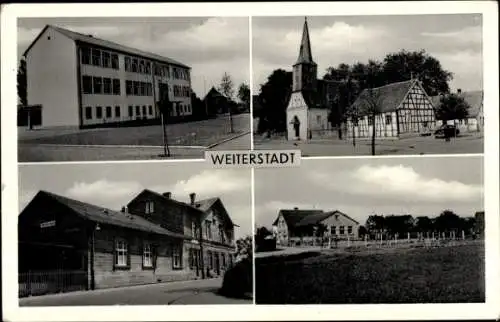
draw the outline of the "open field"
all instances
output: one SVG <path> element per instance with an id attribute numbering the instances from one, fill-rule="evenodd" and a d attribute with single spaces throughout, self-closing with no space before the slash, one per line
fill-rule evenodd
<path id="1" fill-rule="evenodd" d="M 43 129 L 28 131 L 21 129 L 18 134 L 20 144 L 50 144 L 73 145 L 112 145 L 135 146 L 163 146 L 163 134 L 161 125 L 145 126 L 73 130 Z M 206 147 L 231 137 L 236 134 L 250 132 L 250 114 L 233 115 L 233 121 L 234 133 L 229 133 L 229 120 L 227 116 L 221 116 L 215 119 L 192 122 L 172 124 L 167 125 L 167 136 L 170 145 L 179 146 L 189 146 Z M 249 139 L 247 149 L 251 148 Z"/>
<path id="2" fill-rule="evenodd" d="M 484 153 L 484 139 L 481 133 L 468 133 L 452 139 L 447 143 L 444 139 L 437 139 L 432 136 L 428 137 L 419 137 L 403 138 L 395 140 L 391 139 L 382 139 L 376 140 L 376 146 L 375 151 L 376 155 L 412 155 L 435 154 Z M 354 147 L 351 140 L 340 140 L 335 138 L 327 139 L 313 139 L 306 143 L 300 142 L 288 141 L 282 137 L 274 137 L 270 139 L 264 138 L 259 135 L 254 135 L 254 139 L 255 149 L 300 149 L 303 156 L 307 157 L 316 156 L 338 156 L 361 155 L 371 155 L 371 141 L 368 139 L 358 139 Z"/>
<path id="3" fill-rule="evenodd" d="M 485 302 L 484 257 L 484 243 L 472 243 L 468 245 L 428 248 L 361 248 L 354 252 L 333 250 L 329 251 L 306 252 L 285 256 L 273 256 L 256 259 L 256 304 L 317 304 L 321 303 L 338 304 L 401 303 L 436 303 Z"/>

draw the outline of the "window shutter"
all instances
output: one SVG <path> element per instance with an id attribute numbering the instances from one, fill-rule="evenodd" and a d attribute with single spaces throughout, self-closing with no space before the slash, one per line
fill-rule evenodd
<path id="1" fill-rule="evenodd" d="M 130 245 L 130 241 L 128 240 L 126 240 L 127 246 L 127 265 L 130 269 L 131 256 L 130 251 L 131 248 Z"/>
<path id="2" fill-rule="evenodd" d="M 152 246 L 152 250 L 151 248 L 152 253 L 153 267 L 153 269 L 156 269 L 157 261 L 157 245 L 155 244 L 153 245 Z"/>
<path id="3" fill-rule="evenodd" d="M 118 260 L 118 256 L 116 248 L 117 244 L 117 239 L 115 238 L 117 237 L 113 238 L 113 259 L 114 257 L 113 264 L 113 270 L 115 270 Z"/>
<path id="4" fill-rule="evenodd" d="M 143 270 L 145 266 L 144 265 L 145 254 L 144 253 L 144 247 L 145 245 L 144 240 L 141 239 L 140 243 L 139 244 L 140 250 L 141 248 L 140 254 L 141 252 L 141 266 Z"/>

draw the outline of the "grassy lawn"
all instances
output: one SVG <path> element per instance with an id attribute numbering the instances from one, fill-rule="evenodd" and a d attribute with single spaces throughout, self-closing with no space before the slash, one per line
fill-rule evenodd
<path id="1" fill-rule="evenodd" d="M 465 302 L 485 302 L 484 259 L 484 244 L 434 248 L 421 248 L 392 250 L 382 253 L 372 253 L 362 252 L 354 254 L 306 254 L 289 258 L 281 258 L 271 257 L 256 259 L 256 304 L 317 304 L 321 303 L 338 304 L 397 303 L 442 303 Z"/>
<path id="2" fill-rule="evenodd" d="M 62 134 L 54 132 L 54 135 L 45 135 L 38 137 L 20 138 L 20 143 L 39 144 L 57 144 L 80 145 L 142 145 L 159 146 L 163 145 L 163 134 L 161 125 L 154 125 L 152 126 L 147 126 L 82 130 L 74 133 Z M 230 133 L 229 128 L 229 122 L 227 117 L 220 117 L 216 119 L 167 125 L 167 135 L 169 144 L 173 145 L 188 146 L 207 146 L 249 131 L 250 129 L 250 117 L 247 113 L 233 116 L 234 133 Z M 247 147 L 250 148 L 250 140 Z"/>

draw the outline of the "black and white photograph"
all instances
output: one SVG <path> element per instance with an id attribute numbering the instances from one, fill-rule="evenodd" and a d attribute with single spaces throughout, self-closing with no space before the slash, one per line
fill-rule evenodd
<path id="1" fill-rule="evenodd" d="M 6 321 L 134 321 L 389 320 L 489 319 L 499 317 L 500 255 L 498 44 L 498 6 L 489 1 L 299 2 L 217 2 L 5 4 L 0 12 L 1 53 L 2 237 L 2 311 Z"/>
<path id="2" fill-rule="evenodd" d="M 98 164 L 22 165 L 19 170 L 20 186 L 19 191 L 18 242 L 19 306 L 145 305 L 208 304 L 253 304 L 252 227 L 251 182 L 250 170 L 218 170 L 207 168 L 203 162 L 186 163 L 122 164 Z"/>
<path id="3" fill-rule="evenodd" d="M 253 127 L 254 145 L 256 149 L 278 149 L 299 148 L 304 156 L 326 156 L 482 153 L 484 126 L 483 103 L 482 14 L 436 15 L 273 17 L 252 17 Z"/>
<path id="4" fill-rule="evenodd" d="M 303 160 L 300 169 L 255 169 L 255 282 L 255 304 L 326 304 L 455 303 L 485 303 L 485 273 L 483 156 L 470 157 L 450 157 L 316 160 Z"/>
<path id="5" fill-rule="evenodd" d="M 251 148 L 249 68 L 249 17 L 152 17 L 134 18 L 118 17 L 96 18 L 18 18 L 18 35 L 17 48 L 19 65 L 17 76 L 18 106 L 18 158 L 20 162 L 161 159 L 202 159 L 205 150 L 247 150 Z"/>

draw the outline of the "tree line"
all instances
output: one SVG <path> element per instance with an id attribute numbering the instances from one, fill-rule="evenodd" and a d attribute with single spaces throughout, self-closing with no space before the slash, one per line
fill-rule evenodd
<path id="1" fill-rule="evenodd" d="M 359 62 L 352 64 L 342 63 L 335 67 L 328 67 L 323 77 L 324 81 L 335 81 L 337 86 L 336 95 L 325 107 L 329 110 L 329 122 L 334 126 L 338 126 L 345 122 L 347 118 L 352 117 L 354 112 L 349 109 L 360 93 L 365 89 L 374 88 L 393 83 L 418 78 L 421 82 L 423 88 L 429 96 L 443 95 L 441 103 L 436 113 L 436 118 L 442 120 L 461 119 L 467 116 L 467 105 L 461 97 L 450 93 L 449 83 L 453 78 L 453 74 L 443 68 L 439 60 L 429 55 L 425 50 L 415 51 L 402 50 L 395 53 L 388 54 L 382 61 L 370 60 L 366 63 Z M 254 114 L 259 118 L 258 132 L 262 133 L 267 131 L 276 132 L 285 132 L 287 127 L 286 122 L 286 109 L 291 92 L 292 82 L 292 73 L 278 68 L 272 72 L 265 83 L 260 85 L 260 91 L 257 98 L 260 109 L 254 110 Z"/>
<path id="2" fill-rule="evenodd" d="M 432 218 L 425 216 L 420 216 L 414 217 L 410 214 L 400 215 L 381 215 L 373 214 L 368 217 L 364 226 L 359 226 L 359 235 L 362 239 L 366 235 L 373 239 L 380 238 L 380 235 L 387 237 L 399 236 L 405 238 L 408 233 L 412 234 L 420 233 L 426 235 L 436 233 L 444 233 L 448 234 L 454 232 L 458 238 L 463 232 L 467 235 L 471 235 L 482 234 L 484 229 L 484 212 L 478 212 L 473 216 L 465 217 L 461 217 L 450 210 L 444 210 L 439 216 Z"/>

